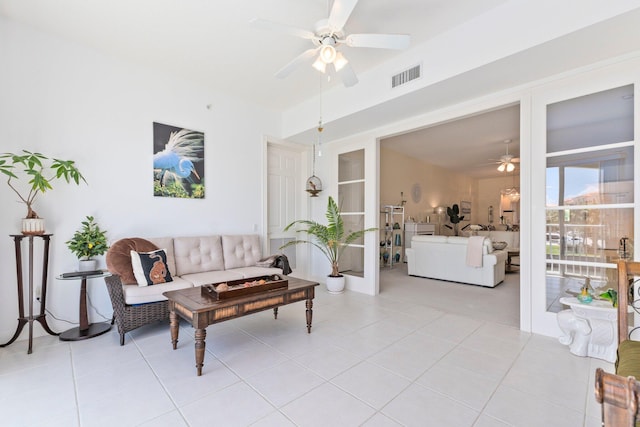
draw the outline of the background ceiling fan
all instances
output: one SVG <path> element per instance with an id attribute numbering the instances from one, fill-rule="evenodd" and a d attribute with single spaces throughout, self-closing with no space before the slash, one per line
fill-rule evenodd
<path id="1" fill-rule="evenodd" d="M 285 78 L 300 65 L 310 61 L 314 58 L 313 67 L 325 74 L 327 64 L 332 65 L 346 87 L 350 87 L 357 84 L 358 80 L 356 75 L 348 61 L 339 49 L 341 46 L 392 49 L 404 49 L 408 47 L 410 42 L 410 35 L 404 34 L 345 34 L 344 27 L 359 0 L 334 0 L 328 18 L 317 22 L 313 31 L 304 30 L 296 27 L 256 18 L 250 21 L 250 24 L 257 28 L 278 32 L 299 37 L 310 40 L 315 46 L 300 54 L 276 73 L 276 77 Z"/>
<path id="2" fill-rule="evenodd" d="M 508 151 L 509 144 L 511 141 L 510 139 L 504 141 L 506 148 L 506 154 L 501 156 L 501 158 L 495 162 L 499 165 L 497 169 L 500 172 L 512 172 L 515 168 L 515 163 L 519 163 L 520 159 L 514 156 L 509 154 L 509 149 Z"/>

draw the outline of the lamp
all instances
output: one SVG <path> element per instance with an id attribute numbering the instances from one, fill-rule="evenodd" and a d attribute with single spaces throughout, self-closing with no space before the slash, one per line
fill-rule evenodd
<path id="1" fill-rule="evenodd" d="M 437 215 L 438 223 L 438 234 L 442 234 L 441 231 L 443 216 L 446 212 L 446 207 L 442 206 L 439 206 L 435 208 L 434 207 L 434 211 Z"/>
<path id="2" fill-rule="evenodd" d="M 317 70 L 322 73 L 325 73 L 326 69 L 326 63 L 320 58 L 322 57 L 318 57 L 312 66 Z"/>
<path id="3" fill-rule="evenodd" d="M 333 63 L 333 62 L 336 58 L 336 51 L 335 49 L 332 45 L 328 44 L 330 45 L 325 45 L 321 48 L 320 53 L 320 59 L 326 64 Z"/>
<path id="4" fill-rule="evenodd" d="M 326 64 L 333 64 L 335 71 L 337 72 L 343 69 L 348 63 L 348 62 L 342 53 L 337 51 L 335 47 L 336 43 L 336 39 L 331 36 L 326 36 L 319 41 L 320 47 L 319 54 L 312 66 L 321 73 L 326 73 Z"/>
<path id="5" fill-rule="evenodd" d="M 345 58 L 341 52 L 337 52 L 335 59 L 333 62 L 334 67 L 336 72 L 340 71 L 345 66 L 348 64 L 348 60 Z"/>
<path id="6" fill-rule="evenodd" d="M 497 169 L 499 172 L 503 172 L 506 170 L 507 172 L 511 172 L 514 171 L 515 167 L 513 163 L 510 162 L 506 163 L 504 162 L 500 164 Z"/>
<path id="7" fill-rule="evenodd" d="M 512 140 L 508 139 L 504 141 L 506 147 L 506 151 L 505 155 L 501 156 L 499 165 L 497 169 L 500 173 L 505 171 L 510 172 L 514 171 L 515 166 L 511 160 L 514 160 L 514 156 L 510 155 L 508 149 L 508 145 Z"/>

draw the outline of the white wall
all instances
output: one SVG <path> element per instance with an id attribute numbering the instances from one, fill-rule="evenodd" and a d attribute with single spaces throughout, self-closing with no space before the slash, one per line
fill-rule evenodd
<path id="1" fill-rule="evenodd" d="M 477 210 L 478 215 L 474 217 L 476 223 L 488 225 L 488 210 L 489 206 L 493 206 L 493 225 L 500 225 L 501 207 L 500 209 L 501 195 L 501 191 L 514 186 L 519 187 L 520 180 L 518 175 L 514 176 L 510 174 L 491 178 L 482 179 L 478 180 Z M 513 219 L 509 216 L 509 220 Z"/>
<path id="2" fill-rule="evenodd" d="M 380 194 L 381 204 L 399 204 L 402 191 L 405 202 L 405 219 L 412 215 L 417 222 L 425 222 L 428 215 L 432 223 L 437 223 L 437 216 L 433 212 L 435 207 L 459 205 L 462 200 L 475 202 L 477 195 L 477 180 L 462 174 L 452 172 L 448 170 L 421 160 L 407 156 L 385 147 L 380 148 Z M 417 204 L 412 197 L 412 188 L 416 183 L 421 185 L 422 193 L 421 200 Z M 476 209 L 472 209 L 472 216 L 465 215 L 465 220 L 459 227 L 475 222 Z M 442 227 L 438 232 L 445 234 L 451 234 L 452 230 Z M 446 214 L 442 219 L 442 224 L 449 224 Z"/>
<path id="3" fill-rule="evenodd" d="M 93 215 L 108 234 L 111 242 L 123 237 L 231 233 L 262 233 L 263 134 L 280 135 L 279 115 L 205 90 L 163 74 L 161 70 L 147 70 L 116 61 L 92 51 L 0 18 L 0 152 L 34 150 L 56 157 L 75 160 L 89 184 L 78 187 L 57 182 L 52 191 L 37 198 L 36 210 L 47 221 L 47 232 L 54 233 L 52 240 L 47 308 L 57 317 L 77 322 L 79 283 L 55 280 L 56 274 L 77 269 L 77 262 L 64 243 L 72 234 L 86 215 Z M 205 160 L 206 198 L 202 200 L 185 200 L 154 197 L 152 185 L 152 125 L 154 121 L 205 132 Z M 17 324 L 16 276 L 13 243 L 9 235 L 18 233 L 20 220 L 27 211 L 5 184 L 0 186 L 1 214 L 0 229 L 0 271 L 4 272 L 0 303 L 0 343 L 10 339 Z M 103 315 L 110 316 L 112 311 L 103 281 L 94 280 L 89 283 L 91 300 Z M 49 318 L 49 324 L 58 332 L 72 326 Z M 103 320 L 90 309 L 90 321 Z M 42 334 L 42 328 L 35 326 L 35 334 Z"/>

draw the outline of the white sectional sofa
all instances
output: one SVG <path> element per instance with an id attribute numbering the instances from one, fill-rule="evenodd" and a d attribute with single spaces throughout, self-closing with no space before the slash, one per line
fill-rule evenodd
<path id="1" fill-rule="evenodd" d="M 118 326 L 122 346 L 125 333 L 153 321 L 168 319 L 168 308 L 164 292 L 208 284 L 283 273 L 283 268 L 256 265 L 263 258 L 260 235 L 211 235 L 209 236 L 146 238 L 134 238 L 122 239 L 111 245 L 106 257 L 107 266 L 112 275 L 105 279 L 114 311 L 114 319 Z M 134 275 L 131 260 L 131 251 L 143 253 L 158 249 L 165 249 L 167 265 L 172 281 L 150 285 L 139 285 Z"/>
<path id="2" fill-rule="evenodd" d="M 467 264 L 467 249 L 469 238 L 456 236 L 437 236 L 420 235 L 412 237 L 411 246 L 406 251 L 409 275 L 490 287 L 494 287 L 503 281 L 505 276 L 505 262 L 508 254 L 504 250 L 494 251 L 490 239 L 485 239 L 482 248 L 482 267 L 472 267 Z"/>

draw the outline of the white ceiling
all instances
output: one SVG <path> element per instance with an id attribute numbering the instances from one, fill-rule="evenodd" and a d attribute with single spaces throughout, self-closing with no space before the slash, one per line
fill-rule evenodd
<path id="1" fill-rule="evenodd" d="M 251 18 L 260 18 L 311 30 L 317 21 L 327 18 L 330 9 L 328 0 L 119 0 L 0 0 L 0 15 L 106 53 L 112 56 L 153 69 L 157 69 L 194 82 L 217 92 L 226 93 L 275 110 L 285 110 L 319 93 L 319 73 L 309 66 L 299 68 L 285 79 L 275 79 L 274 74 L 299 54 L 314 46 L 308 40 L 257 29 L 249 25 Z M 416 45 L 450 28 L 459 25 L 507 0 L 360 0 L 344 28 L 349 33 L 406 33 L 412 36 L 411 46 Z M 361 73 L 393 57 L 398 52 L 381 49 L 344 47 L 342 49 L 356 73 Z"/>
<path id="2" fill-rule="evenodd" d="M 451 171 L 477 178 L 497 177 L 501 175 L 497 170 L 497 162 L 506 151 L 508 145 L 509 154 L 519 157 L 520 151 L 519 145 L 520 131 L 520 110 L 519 105 L 515 105 L 483 113 L 395 136 L 381 140 L 381 146 Z M 519 168 L 516 168 L 515 174 L 519 174 Z"/>

